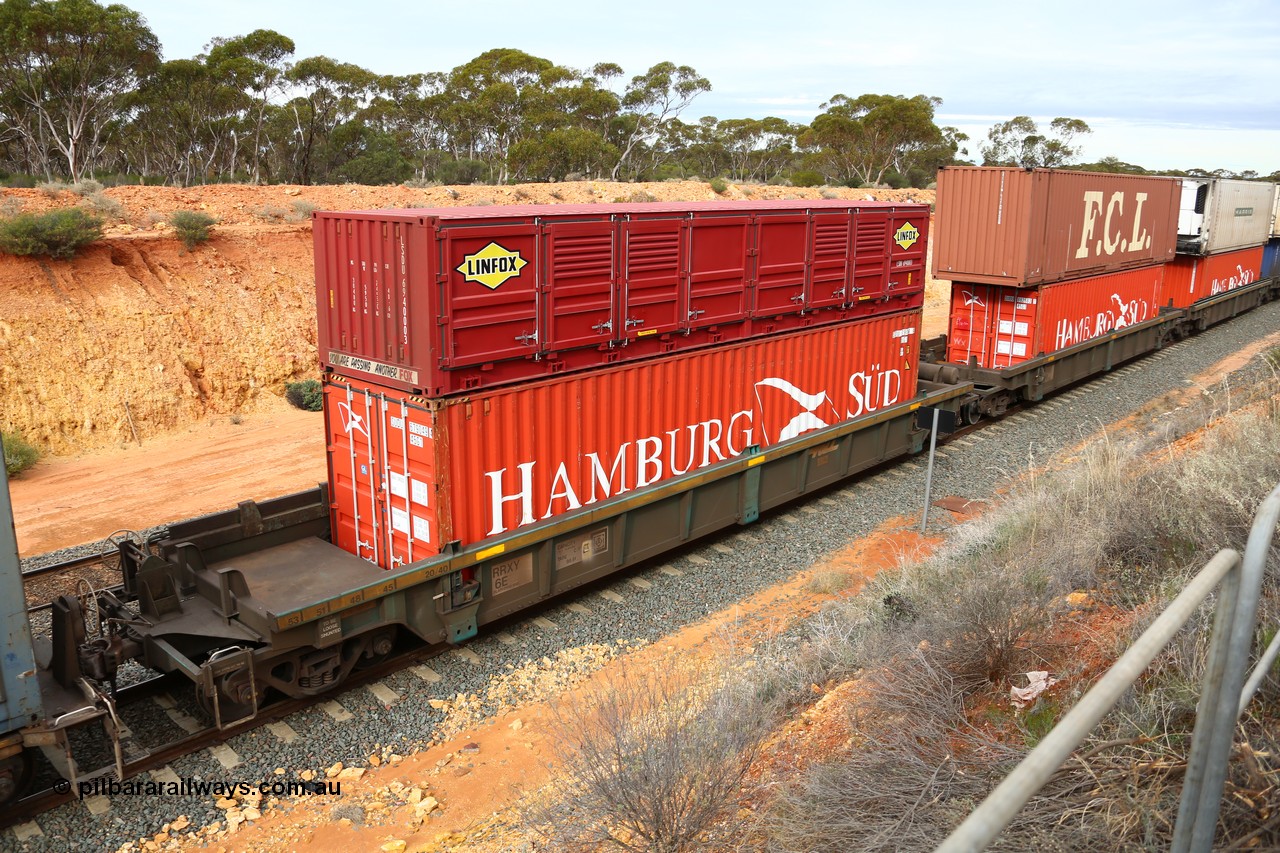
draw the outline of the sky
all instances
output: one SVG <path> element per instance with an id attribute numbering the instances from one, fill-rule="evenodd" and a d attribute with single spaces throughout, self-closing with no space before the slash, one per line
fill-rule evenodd
<path id="1" fill-rule="evenodd" d="M 242 35 L 260 28 L 276 30 L 296 41 L 295 60 L 321 54 L 386 75 L 449 70 L 495 47 L 515 48 L 576 69 L 609 60 L 622 66 L 628 79 L 662 60 L 691 66 L 712 82 L 712 91 L 700 95 L 680 117 L 688 122 L 709 115 L 722 119 L 772 115 L 807 124 L 834 94 L 928 95 L 943 98 L 935 120 L 969 134 L 968 157 L 980 163 L 979 145 L 993 124 L 1024 114 L 1046 126 L 1056 115 L 1084 119 L 1094 130 L 1083 141 L 1083 163 L 1110 156 L 1151 169 L 1252 169 L 1265 176 L 1280 169 L 1280 0 L 1133 0 L 1000 3 L 983 0 L 800 0 L 705 2 L 698 0 L 555 0 L 551 2 L 396 0 L 356 3 L 327 0 L 220 0 L 215 5 L 183 0 L 119 0 L 142 14 L 163 45 L 165 59 L 189 58 L 202 52 L 212 38 Z"/>

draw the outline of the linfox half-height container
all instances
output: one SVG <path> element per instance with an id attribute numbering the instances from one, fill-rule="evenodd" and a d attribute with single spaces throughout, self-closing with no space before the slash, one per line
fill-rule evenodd
<path id="1" fill-rule="evenodd" d="M 918 307 L 923 299 L 929 210 L 927 205 L 827 200 L 792 201 L 514 206 L 316 213 L 313 218 L 320 356 L 324 368 L 415 393 L 436 396 L 523 381 L 693 348 Z"/>
<path id="2" fill-rule="evenodd" d="M 1269 183 L 1221 179 L 1181 178 L 1177 250 L 1179 254 L 1205 255 L 1264 245 L 1271 233 L 1275 186 Z"/>
<path id="3" fill-rule="evenodd" d="M 937 187 L 937 220 L 933 235 L 934 277 L 950 281 L 1011 286 L 1031 286 L 1167 262 L 1174 256 L 1180 185 L 1172 178 L 1058 170 L 993 167 L 946 167 L 939 172 Z"/>
<path id="4" fill-rule="evenodd" d="M 819 428 L 879 411 L 915 397 L 921 312 L 909 311 L 699 350 L 466 395 L 428 399 L 336 374 L 327 375 L 324 386 L 333 541 L 341 547 L 386 569 L 435 555 L 450 541 L 466 545 L 697 471 L 756 447 L 767 447 Z"/>
<path id="5" fill-rule="evenodd" d="M 953 284 L 949 325 L 947 361 L 964 364 L 974 359 L 978 367 L 997 369 L 1010 367 L 1156 317 L 1159 311 L 1159 296 L 1165 265 L 1155 265 L 1139 269 L 1042 285 L 1037 288 L 1017 288 L 994 285 Z"/>
<path id="6" fill-rule="evenodd" d="M 1200 300 L 1252 284 L 1263 277 L 1264 247 L 1257 247 L 1202 256 L 1181 255 L 1167 265 L 1160 304 L 1183 309 Z"/>

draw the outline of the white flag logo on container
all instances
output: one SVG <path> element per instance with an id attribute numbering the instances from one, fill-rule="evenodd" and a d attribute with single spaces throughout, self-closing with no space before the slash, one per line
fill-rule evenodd
<path id="1" fill-rule="evenodd" d="M 348 403 L 340 402 L 338 407 L 343 423 L 343 428 L 346 433 L 351 434 L 353 430 L 362 433 L 368 440 L 369 434 L 365 426 L 363 417 L 353 412 Z"/>
<path id="2" fill-rule="evenodd" d="M 806 393 L 785 379 L 770 377 L 755 383 L 755 393 L 763 418 L 762 428 L 767 444 L 785 441 L 812 430 L 831 425 L 815 413 L 824 403 L 834 422 L 840 419 L 825 391 L 813 394 Z M 773 423 L 781 425 L 776 437 L 770 437 L 770 427 Z M 765 389 L 772 389 L 778 393 L 773 393 Z"/>

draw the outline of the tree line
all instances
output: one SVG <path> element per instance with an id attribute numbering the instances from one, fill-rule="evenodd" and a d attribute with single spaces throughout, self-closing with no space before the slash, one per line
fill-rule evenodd
<path id="1" fill-rule="evenodd" d="M 632 180 L 722 176 L 738 182 L 925 186 L 943 165 L 964 161 L 966 134 L 934 122 L 941 99 L 924 95 L 834 95 L 809 125 L 776 117 L 685 121 L 686 109 L 713 85 L 692 67 L 665 61 L 629 78 L 618 64 L 603 61 L 587 69 L 570 68 L 516 49 L 493 49 L 449 71 L 388 76 L 325 56 L 296 58 L 294 41 L 270 29 L 214 40 L 194 59 L 162 60 L 161 45 L 140 14 L 122 5 L 101 5 L 91 0 L 3 0 L 0 4 L 0 170 L 9 182 L 113 176 L 121 181 L 187 185 L 212 182 L 385 184 L 417 181 L 449 184 L 601 178 Z M 980 152 L 985 164 L 1066 165 L 1080 152 L 1075 140 L 1090 129 L 1079 119 L 1056 118 L 1045 135 L 1025 116 L 993 127 Z"/>

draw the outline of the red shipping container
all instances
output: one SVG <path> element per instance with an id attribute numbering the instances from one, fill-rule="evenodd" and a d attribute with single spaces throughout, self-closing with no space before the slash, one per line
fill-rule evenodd
<path id="1" fill-rule="evenodd" d="M 1184 309 L 1199 300 L 1254 283 L 1260 278 L 1265 246 L 1203 256 L 1180 255 L 1167 265 L 1160 304 Z"/>
<path id="2" fill-rule="evenodd" d="M 341 547 L 386 569 L 424 559 L 453 541 L 466 545 L 688 473 L 741 454 L 753 445 L 766 447 L 816 429 L 910 400 L 915 394 L 921 314 L 917 310 L 828 326 L 464 396 L 428 399 L 333 374 L 326 378 L 325 391 L 333 539 Z"/>
<path id="3" fill-rule="evenodd" d="M 925 205 L 813 200 L 801 201 L 529 206 L 316 213 L 314 223 L 320 359 L 325 368 L 433 397 L 566 372 L 920 306 L 923 297 L 928 217 Z"/>
<path id="4" fill-rule="evenodd" d="M 1160 290 L 1166 265 L 1155 265 L 1140 269 L 1026 288 L 953 284 L 948 346 L 948 362 L 965 363 L 976 357 L 978 367 L 1004 369 L 1158 316 Z"/>
<path id="5" fill-rule="evenodd" d="M 937 221 L 933 237 L 934 277 L 947 280 L 1013 286 L 1030 286 L 1167 262 L 1175 253 L 1181 184 L 1173 178 L 1038 169 L 967 167 L 947 167 L 939 172 L 937 190 Z"/>

